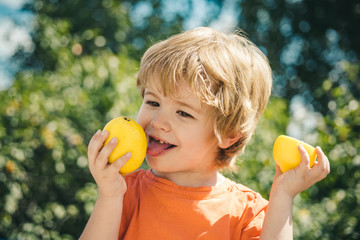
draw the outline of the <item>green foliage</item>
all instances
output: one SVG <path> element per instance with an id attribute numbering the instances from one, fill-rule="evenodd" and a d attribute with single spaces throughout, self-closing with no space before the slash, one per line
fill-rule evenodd
<path id="1" fill-rule="evenodd" d="M 74 54 L 79 55 L 90 55 L 99 50 L 109 49 L 113 52 L 118 53 L 126 52 L 126 37 L 130 28 L 130 21 L 127 14 L 128 9 L 125 5 L 113 0 L 95 1 L 87 1 L 83 0 L 75 1 L 61 1 L 35 0 L 28 3 L 27 8 L 34 12 L 35 16 L 35 27 L 33 33 L 33 41 L 36 46 L 35 50 L 25 63 L 25 66 L 29 66 L 47 70 L 53 70 L 58 63 L 60 50 L 72 49 Z M 19 57 L 22 57 L 21 53 L 18 53 Z"/>
<path id="2" fill-rule="evenodd" d="M 96 56 L 69 59 L 55 71 L 39 73 L 31 71 L 27 71 L 20 74 L 11 88 L 1 94 L 1 112 L 0 145 L 2 150 L 0 156 L 0 168 L 5 170 L 0 173 L 0 190 L 4 200 L 0 204 L 0 214 L 5 221 L 0 222 L 0 232 L 9 233 L 8 237 L 19 238 L 26 232 L 31 236 L 49 236 L 50 240 L 54 238 L 51 232 L 55 229 L 63 234 L 78 235 L 81 228 L 74 228 L 75 223 L 84 223 L 89 215 L 94 198 L 90 193 L 96 191 L 87 167 L 87 143 L 94 132 L 98 129 L 102 128 L 107 121 L 116 116 L 125 115 L 134 117 L 135 110 L 139 107 L 139 97 L 135 85 L 135 63 L 125 57 L 121 57 L 107 52 L 102 52 Z"/>
<path id="3" fill-rule="evenodd" d="M 135 72 L 138 64 L 123 54 L 118 56 L 106 50 L 96 51 L 90 56 L 75 56 L 72 49 L 63 47 L 55 50 L 58 60 L 54 71 L 44 71 L 40 72 L 33 70 L 23 71 L 19 73 L 12 87 L 0 94 L 1 107 L 0 145 L 1 149 L 0 158 L 0 190 L 2 201 L 0 201 L 0 236 L 16 239 L 74 239 L 79 235 L 89 216 L 95 199 L 97 190 L 88 170 L 87 161 L 87 143 L 96 130 L 102 128 L 108 120 L 116 116 L 125 115 L 133 117 L 140 102 L 140 97 L 135 85 Z M 55 28 L 61 32 L 67 30 Z M 54 34 L 54 38 L 58 38 L 58 34 Z"/>
<path id="4" fill-rule="evenodd" d="M 321 89 L 317 93 L 324 95 L 329 99 L 328 106 L 328 112 L 324 117 L 323 121 L 318 130 L 319 138 L 319 142 L 325 152 L 328 156 L 331 163 L 331 172 L 329 176 L 315 187 L 310 190 L 301 205 L 302 206 L 295 215 L 295 219 L 298 221 L 299 239 L 359 239 L 360 235 L 360 211 L 358 207 L 360 200 L 360 143 L 359 139 L 360 123 L 359 98 L 360 88 L 360 73 L 358 64 L 351 64 L 348 62 L 342 62 L 339 67 L 339 70 L 348 81 L 340 84 L 330 77 L 330 78 L 324 81 Z"/>
<path id="5" fill-rule="evenodd" d="M 307 0 L 294 1 L 272 0 L 245 0 L 240 3 L 242 10 L 238 16 L 238 26 L 245 29 L 253 41 L 265 51 L 271 60 L 275 75 L 274 93 L 290 100 L 294 95 L 303 94 L 307 102 L 312 103 L 316 110 L 324 114 L 327 110 L 327 96 L 314 96 L 313 93 L 322 86 L 322 82 L 327 78 L 329 73 L 338 74 L 333 71 L 339 61 L 344 60 L 355 63 L 360 56 L 360 33 L 356 30 L 360 23 L 359 0 L 351 0 L 345 1 L 339 0 L 327 1 L 321 0 L 317 1 Z"/>
<path id="6" fill-rule="evenodd" d="M 107 49 L 118 55 L 124 54 L 138 61 L 146 49 L 155 42 L 165 38 L 182 30 L 183 16 L 175 15 L 172 19 L 163 20 L 167 15 L 161 7 L 161 3 L 157 0 L 126 0 L 122 1 L 110 0 L 97 1 L 95 0 L 79 0 L 75 1 L 71 0 L 54 1 L 44 0 L 28 1 L 26 8 L 35 13 L 35 27 L 32 36 L 34 43 L 36 47 L 34 52 L 29 56 L 20 51 L 17 53 L 16 57 L 21 59 L 25 58 L 24 66 L 29 67 L 47 70 L 53 70 L 58 63 L 59 59 L 59 50 L 72 48 L 74 54 L 79 55 L 91 55 L 95 52 Z M 150 10 L 149 14 L 139 13 L 136 19 L 131 20 L 132 13 L 138 8 L 143 9 L 144 7 Z"/>

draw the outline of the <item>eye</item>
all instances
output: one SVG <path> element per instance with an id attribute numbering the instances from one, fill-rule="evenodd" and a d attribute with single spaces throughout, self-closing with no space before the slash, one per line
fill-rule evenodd
<path id="1" fill-rule="evenodd" d="M 178 114 L 183 117 L 188 118 L 195 118 L 193 116 L 183 111 L 177 111 Z"/>
<path id="2" fill-rule="evenodd" d="M 160 105 L 160 104 L 154 101 L 146 101 L 146 104 L 152 107 L 159 107 Z"/>

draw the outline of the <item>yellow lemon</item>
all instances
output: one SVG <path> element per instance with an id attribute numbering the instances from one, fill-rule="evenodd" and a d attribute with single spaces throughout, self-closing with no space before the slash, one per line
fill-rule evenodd
<path id="1" fill-rule="evenodd" d="M 274 160 L 281 169 L 282 173 L 283 172 L 287 171 L 296 167 L 300 164 L 301 159 L 299 149 L 298 151 L 298 147 L 301 143 L 310 157 L 310 167 L 313 166 L 316 158 L 316 154 L 315 149 L 313 146 L 291 137 L 283 135 L 279 135 L 275 141 L 273 148 L 273 154 Z"/>
<path id="2" fill-rule="evenodd" d="M 147 144 L 147 140 L 144 131 L 141 126 L 132 119 L 127 117 L 122 116 L 115 118 L 110 121 L 105 125 L 104 130 L 108 130 L 109 135 L 104 144 L 104 147 L 112 138 L 116 137 L 118 140 L 118 144 L 110 155 L 109 158 L 109 163 L 112 163 L 125 154 L 125 153 L 129 152 L 133 155 L 127 163 L 119 170 L 122 175 L 132 172 L 137 169 L 141 165 L 144 160 L 146 154 Z"/>

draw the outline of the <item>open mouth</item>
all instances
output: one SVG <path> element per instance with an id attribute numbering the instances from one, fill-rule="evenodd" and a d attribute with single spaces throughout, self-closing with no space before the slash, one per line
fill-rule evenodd
<path id="1" fill-rule="evenodd" d="M 152 156 L 156 156 L 166 152 L 176 147 L 176 145 L 171 144 L 164 141 L 156 138 L 152 136 L 149 136 L 148 146 L 147 150 L 147 154 Z"/>

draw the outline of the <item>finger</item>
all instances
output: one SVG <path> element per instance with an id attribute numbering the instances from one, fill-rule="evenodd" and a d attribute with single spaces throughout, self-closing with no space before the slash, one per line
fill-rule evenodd
<path id="1" fill-rule="evenodd" d="M 91 156 L 95 160 L 103 146 L 105 141 L 107 138 L 109 134 L 107 131 L 104 131 L 98 130 L 98 132 L 94 135 L 89 144 L 88 151 L 88 156 Z"/>
<path id="2" fill-rule="evenodd" d="M 93 165 L 97 155 L 95 154 L 99 151 L 95 144 L 96 140 L 99 136 L 101 134 L 101 130 L 98 130 L 92 137 L 88 145 L 88 155 L 89 165 Z"/>
<path id="3" fill-rule="evenodd" d="M 329 174 L 330 170 L 330 164 L 328 159 L 321 149 L 320 147 L 316 147 L 316 151 L 318 158 L 318 163 L 313 168 L 312 174 L 313 178 L 319 181 L 326 177 Z"/>
<path id="4" fill-rule="evenodd" d="M 90 140 L 89 144 L 87 145 L 89 146 L 93 143 L 95 139 L 101 132 L 100 128 L 99 130 L 97 130 L 95 134 L 94 134 Z"/>
<path id="5" fill-rule="evenodd" d="M 300 153 L 301 158 L 300 167 L 300 168 L 304 170 L 308 170 L 310 167 L 310 160 L 309 156 L 307 152 L 301 143 L 300 145 L 299 143 L 298 149 Z"/>
<path id="6" fill-rule="evenodd" d="M 276 170 L 274 178 L 276 178 L 282 174 L 281 167 L 280 169 L 279 165 L 276 164 L 275 168 Z"/>
<path id="7" fill-rule="evenodd" d="M 325 154 L 322 150 L 321 147 L 317 146 L 319 147 L 316 148 L 317 154 L 322 156 L 322 161 L 326 162 L 325 163 L 325 169 L 328 175 L 330 172 L 330 162 Z"/>
<path id="8" fill-rule="evenodd" d="M 102 169 L 107 165 L 108 161 L 108 159 L 110 155 L 118 143 L 118 139 L 114 137 L 114 138 L 111 139 L 109 143 L 104 146 L 101 150 L 96 160 L 95 165 L 97 168 L 101 168 Z"/>
<path id="9" fill-rule="evenodd" d="M 126 163 L 128 161 L 131 159 L 132 155 L 130 152 L 128 152 L 122 156 L 110 165 L 109 168 L 112 168 L 115 172 L 119 172 L 120 170 Z"/>

